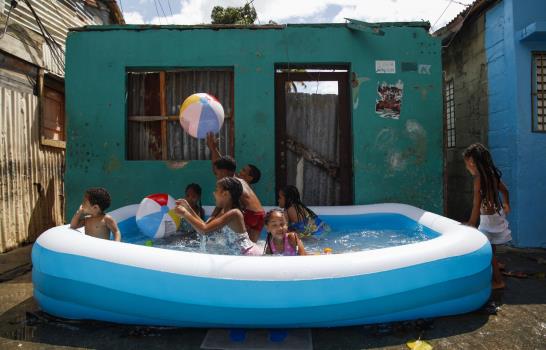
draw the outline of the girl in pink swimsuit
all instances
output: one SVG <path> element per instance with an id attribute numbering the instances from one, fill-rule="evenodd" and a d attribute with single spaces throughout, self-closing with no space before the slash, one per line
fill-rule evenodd
<path id="1" fill-rule="evenodd" d="M 265 224 L 268 233 L 264 250 L 264 254 L 292 256 L 297 255 L 306 255 L 306 253 L 302 241 L 300 240 L 295 232 L 288 232 L 288 227 L 286 219 L 283 212 L 279 209 L 273 209 L 266 214 L 265 219 Z"/>

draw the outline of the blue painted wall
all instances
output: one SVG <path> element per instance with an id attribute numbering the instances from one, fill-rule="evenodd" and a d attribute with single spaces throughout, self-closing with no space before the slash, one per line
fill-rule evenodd
<path id="1" fill-rule="evenodd" d="M 546 196 L 546 133 L 532 133 L 531 77 L 532 51 L 546 51 L 546 42 L 542 39 L 534 41 L 519 41 L 519 32 L 533 22 L 546 21 L 546 0 L 504 0 L 487 12 L 485 44 L 487 53 L 489 88 L 489 146 L 496 164 L 503 173 L 503 178 L 510 190 L 512 212 L 509 216 L 515 244 L 522 247 L 546 247 L 546 207 L 543 203 Z"/>

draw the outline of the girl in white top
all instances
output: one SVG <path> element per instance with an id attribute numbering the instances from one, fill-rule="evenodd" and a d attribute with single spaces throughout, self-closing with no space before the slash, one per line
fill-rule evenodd
<path id="1" fill-rule="evenodd" d="M 510 212 L 509 195 L 507 187 L 501 180 L 501 173 L 495 166 L 488 150 L 481 144 L 477 143 L 468 147 L 463 154 L 464 159 L 467 170 L 471 173 L 474 178 L 474 185 L 473 206 L 471 216 L 467 224 L 471 226 L 477 226 L 479 217 L 480 223 L 478 229 L 487 236 L 492 245 L 493 251 L 492 270 L 493 268 L 493 281 L 492 285 L 493 289 L 505 288 L 505 284 L 502 278 L 498 262 L 495 256 L 496 250 L 496 245 L 508 243 L 512 239 L 510 230 L 505 216 Z M 499 191 L 502 195 L 502 202 L 499 196 Z"/>
<path id="2" fill-rule="evenodd" d="M 216 207 L 221 208 L 221 213 L 208 222 L 204 222 L 200 216 L 196 214 L 187 201 L 183 199 L 178 201 L 175 210 L 180 216 L 188 221 L 199 233 L 206 234 L 220 229 L 227 226 L 235 233 L 234 243 L 238 246 L 242 255 L 262 255 L 261 250 L 250 240 L 245 227 L 243 215 L 240 209 L 240 199 L 243 189 L 240 181 L 232 177 L 225 177 L 217 182 L 214 194 L 216 203 Z"/>

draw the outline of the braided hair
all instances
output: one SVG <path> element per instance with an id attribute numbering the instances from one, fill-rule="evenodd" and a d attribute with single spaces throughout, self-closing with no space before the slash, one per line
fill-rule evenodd
<path id="1" fill-rule="evenodd" d="M 271 217 L 274 213 L 278 213 L 284 217 L 284 211 L 278 208 L 274 208 L 267 212 L 265 216 L 264 221 L 265 225 L 267 226 L 267 225 L 271 219 Z M 270 247 L 272 243 L 271 240 L 272 240 L 272 236 L 271 232 L 267 232 L 267 236 L 265 242 L 263 254 L 265 255 L 267 254 L 267 250 L 268 248 L 272 251 Z M 297 242 L 299 238 L 297 234 L 295 234 L 296 244 L 296 253 L 298 250 L 298 246 Z"/>
<path id="2" fill-rule="evenodd" d="M 501 180 L 502 173 L 494 164 L 490 153 L 485 146 L 479 143 L 476 143 L 469 146 L 463 153 L 463 158 L 473 160 L 478 171 L 481 187 L 480 194 L 483 206 L 492 207 L 499 213 L 502 207 L 499 195 L 499 184 Z"/>
<path id="3" fill-rule="evenodd" d="M 226 177 L 217 181 L 217 185 L 224 190 L 229 192 L 231 197 L 232 203 L 233 208 L 241 209 L 241 204 L 240 200 L 243 192 L 243 188 L 240 181 L 234 177 Z"/>
<path id="4" fill-rule="evenodd" d="M 312 219 L 316 218 L 317 216 L 313 211 L 303 204 L 301 200 L 300 195 L 298 190 L 295 186 L 289 185 L 281 189 L 285 197 L 285 205 L 284 209 L 286 210 L 293 206 L 295 208 L 297 215 L 299 221 L 305 220 L 308 217 Z"/>

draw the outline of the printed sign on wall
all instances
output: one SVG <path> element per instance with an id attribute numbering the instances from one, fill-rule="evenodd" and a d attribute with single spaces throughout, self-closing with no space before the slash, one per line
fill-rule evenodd
<path id="1" fill-rule="evenodd" d="M 376 73 L 381 74 L 395 74 L 396 72 L 396 68 L 395 61 L 393 60 L 377 60 L 376 59 L 375 64 Z"/>

